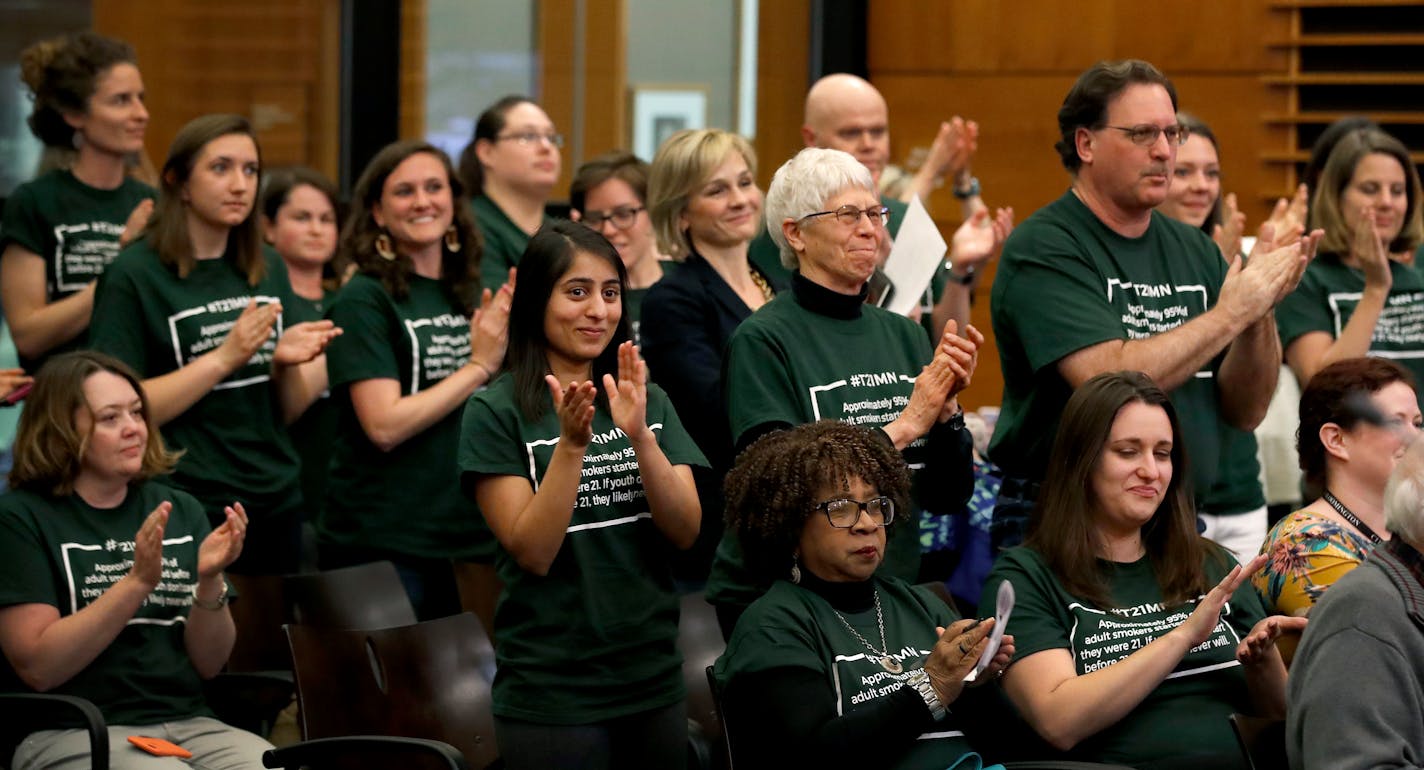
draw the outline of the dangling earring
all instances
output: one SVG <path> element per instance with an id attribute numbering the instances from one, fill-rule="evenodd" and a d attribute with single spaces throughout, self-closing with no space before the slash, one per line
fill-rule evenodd
<path id="1" fill-rule="evenodd" d="M 801 581 L 801 571 L 794 555 L 793 558 L 793 564 L 790 570 L 790 579 L 793 584 L 799 584 Z"/>
<path id="2" fill-rule="evenodd" d="M 393 248 L 389 235 L 383 232 L 375 238 L 374 246 L 378 254 L 384 259 L 390 261 L 396 259 L 396 254 Z"/>
<path id="3" fill-rule="evenodd" d="M 72 134 L 71 142 L 73 149 L 77 151 L 81 149 L 84 142 L 83 136 L 78 130 L 74 130 Z"/>
<path id="4" fill-rule="evenodd" d="M 459 233 L 453 224 L 447 230 L 444 236 L 444 240 L 447 250 L 452 253 L 457 253 L 462 249 L 462 244 L 459 238 Z"/>

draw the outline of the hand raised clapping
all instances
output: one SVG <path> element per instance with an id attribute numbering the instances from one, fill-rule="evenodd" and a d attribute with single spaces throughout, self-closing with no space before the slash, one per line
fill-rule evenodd
<path id="1" fill-rule="evenodd" d="M 632 440 L 639 439 L 648 428 L 646 421 L 647 389 L 647 369 L 638 349 L 631 341 L 625 341 L 618 347 L 618 376 L 616 381 L 611 374 L 603 374 L 603 384 L 614 424 Z"/>

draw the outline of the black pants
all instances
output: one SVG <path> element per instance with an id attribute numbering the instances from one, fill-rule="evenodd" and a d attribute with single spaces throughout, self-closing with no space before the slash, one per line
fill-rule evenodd
<path id="1" fill-rule="evenodd" d="M 507 770 L 604 770 L 635 768 L 680 770 L 685 767 L 688 741 L 686 703 L 679 702 L 669 706 L 594 724 L 580 725 L 549 725 L 499 717 L 495 717 L 495 733 L 503 763 Z"/>

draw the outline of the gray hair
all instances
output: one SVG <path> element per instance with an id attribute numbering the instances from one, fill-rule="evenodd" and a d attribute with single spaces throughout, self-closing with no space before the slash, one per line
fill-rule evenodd
<path id="1" fill-rule="evenodd" d="M 1416 548 L 1424 546 L 1424 442 L 1416 441 L 1409 449 L 1390 475 L 1384 492 L 1384 509 L 1386 529 Z"/>
<path id="2" fill-rule="evenodd" d="M 820 148 L 806 148 L 796 154 L 775 172 L 767 192 L 764 204 L 767 228 L 772 239 L 778 248 L 783 266 L 794 271 L 798 266 L 798 256 L 788 245 L 781 224 L 787 219 L 795 220 L 824 209 L 829 199 L 850 188 L 860 188 L 876 195 L 876 189 L 870 171 L 851 155 L 843 151 Z"/>

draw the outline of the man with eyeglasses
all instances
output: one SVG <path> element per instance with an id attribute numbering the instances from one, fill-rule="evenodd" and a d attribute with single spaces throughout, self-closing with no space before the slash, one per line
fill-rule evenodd
<path id="1" fill-rule="evenodd" d="M 991 294 L 992 317 L 1005 382 L 1003 403 L 989 455 L 1006 474 L 991 529 L 996 547 L 1016 544 L 1022 537 L 1057 430 L 1059 416 L 1074 388 L 1097 373 L 1119 370 L 1143 371 L 1171 395 L 1182 423 L 1194 489 L 1199 495 L 1209 489 L 1218 469 L 1220 421 L 1249 431 L 1262 419 L 1274 388 L 1281 354 L 1273 314 L 1274 306 L 1296 286 L 1319 241 L 1319 231 L 1273 253 L 1258 249 L 1243 269 L 1240 259 L 1228 267 L 1209 236 L 1153 211 L 1165 198 L 1185 128 L 1177 122 L 1177 97 L 1171 81 L 1149 62 L 1126 60 L 1098 63 L 1082 74 L 1068 93 L 1058 114 L 1061 138 L 1056 147 L 1073 180 L 1068 193 L 1029 217 L 1007 240 Z"/>
<path id="2" fill-rule="evenodd" d="M 933 340 L 939 336 L 947 320 L 954 319 L 961 330 L 969 323 L 971 293 L 977 269 L 997 252 L 1000 242 L 993 237 L 994 219 L 980 197 L 980 185 L 969 170 L 977 139 L 978 126 L 957 116 L 943 124 L 927 160 L 908 186 L 909 194 L 919 194 L 927 206 L 927 194 L 945 175 L 955 179 L 954 196 L 961 201 L 965 224 L 956 231 L 943 270 L 937 272 L 920 306 L 920 319 Z M 888 109 L 885 99 L 873 85 L 856 75 L 837 73 L 822 77 L 808 91 L 805 103 L 805 117 L 801 132 L 805 146 L 840 150 L 851 154 L 869 170 L 878 186 L 890 160 Z M 752 242 L 748 257 L 763 271 L 789 283 L 790 272 L 780 264 L 779 253 L 767 232 Z M 907 212 L 907 201 L 881 194 L 881 203 L 889 209 L 889 223 L 881 243 L 881 261 L 888 256 L 891 242 Z M 998 222 L 1005 232 L 1012 227 L 1012 210 L 1002 210 Z M 888 288 L 881 273 L 872 280 L 872 291 L 878 294 Z M 979 210 L 986 213 L 970 222 Z"/>

